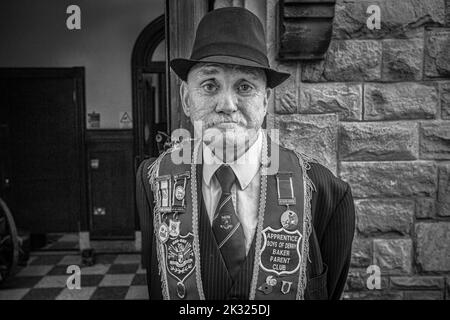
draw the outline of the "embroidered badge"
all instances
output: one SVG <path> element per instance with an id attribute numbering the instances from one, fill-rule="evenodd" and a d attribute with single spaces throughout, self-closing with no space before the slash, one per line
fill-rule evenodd
<path id="1" fill-rule="evenodd" d="M 284 294 L 290 293 L 289 292 L 291 288 L 291 286 L 293 282 L 286 281 L 282 281 L 281 292 Z"/>
<path id="2" fill-rule="evenodd" d="M 277 276 L 292 274 L 298 270 L 301 262 L 300 243 L 302 236 L 298 230 L 290 231 L 283 228 L 278 229 L 274 229 L 271 227 L 267 227 L 262 231 L 263 239 L 263 245 L 261 251 L 260 267 L 267 272 L 274 272 Z"/>
<path id="3" fill-rule="evenodd" d="M 183 284 L 186 279 L 191 275 L 195 268 L 195 258 L 193 250 L 193 242 L 194 238 L 192 233 L 187 233 L 189 234 L 183 236 L 181 235 L 178 237 L 173 239 L 171 238 L 167 240 L 164 244 L 167 264 L 167 270 L 170 275 L 176 279 L 179 283 Z"/>
<path id="4" fill-rule="evenodd" d="M 229 215 L 222 215 L 221 217 L 220 215 L 221 221 L 220 228 L 225 229 L 223 230 L 228 230 L 232 228 L 233 226 L 231 222 L 231 216 Z"/>

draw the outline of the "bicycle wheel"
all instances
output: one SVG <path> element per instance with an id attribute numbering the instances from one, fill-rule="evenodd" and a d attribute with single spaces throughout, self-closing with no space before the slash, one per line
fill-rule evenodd
<path id="1" fill-rule="evenodd" d="M 0 197 L 0 282 L 4 281 L 7 277 L 13 274 L 16 269 L 18 261 L 19 254 L 19 250 L 18 235 L 15 223 L 12 215 L 8 207 L 4 201 Z"/>

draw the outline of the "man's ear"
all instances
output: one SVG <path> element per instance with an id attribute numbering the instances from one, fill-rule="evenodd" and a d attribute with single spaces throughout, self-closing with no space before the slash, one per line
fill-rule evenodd
<path id="1" fill-rule="evenodd" d="M 181 84 L 180 89 L 180 96 L 183 109 L 184 112 L 187 117 L 190 117 L 190 106 L 189 101 L 188 86 L 186 82 L 184 80 Z"/>
<path id="2" fill-rule="evenodd" d="M 272 93 L 272 89 L 268 88 L 266 88 L 265 96 L 264 99 L 264 103 L 265 113 L 267 113 L 268 109 L 268 107 L 269 99 Z"/>

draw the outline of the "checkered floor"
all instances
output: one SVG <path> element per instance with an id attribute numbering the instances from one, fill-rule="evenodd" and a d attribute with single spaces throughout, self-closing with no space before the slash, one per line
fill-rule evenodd
<path id="1" fill-rule="evenodd" d="M 15 276 L 8 279 L 0 285 L 0 300 L 112 300 L 123 300 L 148 299 L 145 270 L 140 267 L 140 254 L 100 254 L 95 256 L 95 265 L 88 267 L 82 266 L 80 255 L 49 254 L 39 253 L 31 256 L 26 267 L 22 267 Z M 68 289 L 66 283 L 70 274 L 66 273 L 68 265 L 79 265 L 81 270 L 81 289 Z"/>

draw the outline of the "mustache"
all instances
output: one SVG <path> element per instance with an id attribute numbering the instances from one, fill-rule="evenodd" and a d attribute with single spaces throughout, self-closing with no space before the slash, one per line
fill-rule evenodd
<path id="1" fill-rule="evenodd" d="M 216 125 L 223 123 L 235 123 L 243 126 L 247 126 L 247 122 L 243 116 L 241 115 L 227 116 L 229 115 L 214 115 L 214 116 L 204 121 L 204 128 L 207 129 L 215 126 Z"/>

